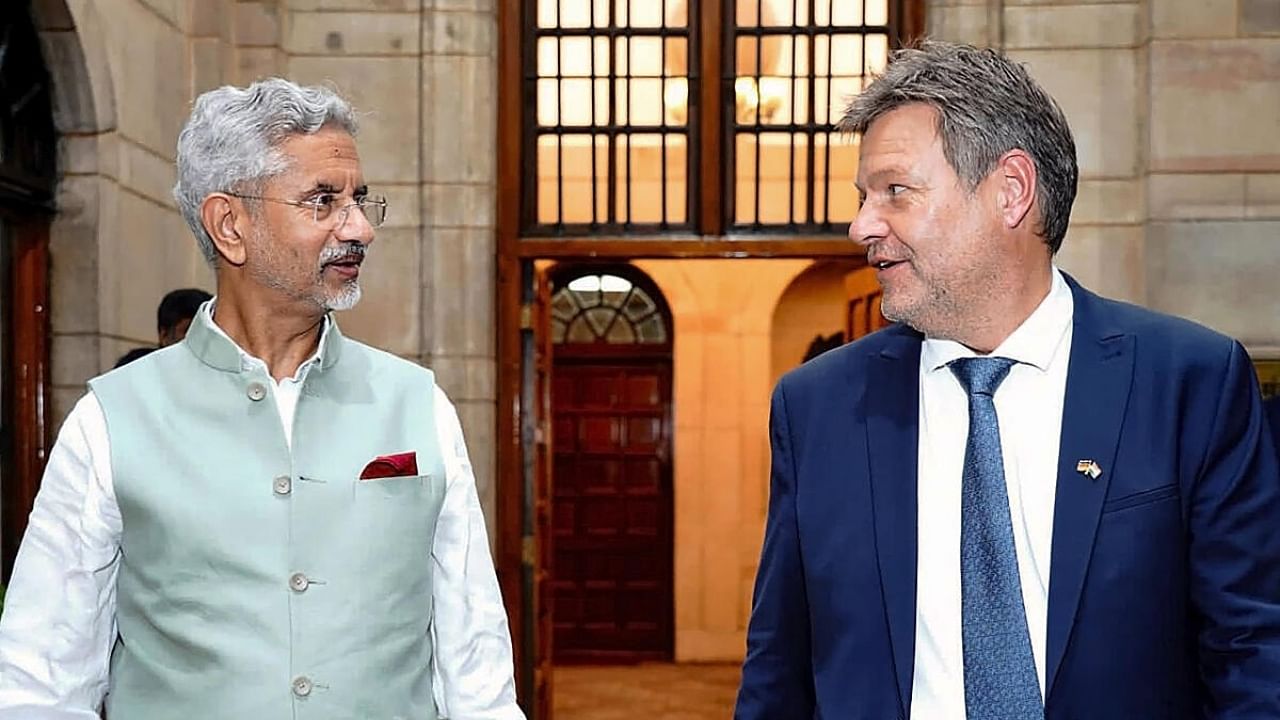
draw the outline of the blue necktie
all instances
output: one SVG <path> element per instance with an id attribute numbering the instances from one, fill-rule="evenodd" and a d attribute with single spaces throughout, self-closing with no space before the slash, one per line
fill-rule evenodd
<path id="1" fill-rule="evenodd" d="M 965 455 L 962 493 L 961 561 L 963 655 L 967 720 L 1044 720 L 1044 709 L 1027 626 L 1004 471 L 997 416 L 992 396 L 1016 361 L 998 356 L 955 359 L 948 366 L 968 395 L 970 423 Z"/>

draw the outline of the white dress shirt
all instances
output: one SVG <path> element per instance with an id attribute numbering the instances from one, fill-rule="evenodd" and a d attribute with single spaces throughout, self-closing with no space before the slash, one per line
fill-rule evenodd
<path id="1" fill-rule="evenodd" d="M 912 716 L 926 719 L 963 718 L 965 713 L 960 559 L 962 474 L 969 422 L 967 395 L 946 364 L 958 358 L 977 355 L 958 342 L 925 339 L 921 352 L 918 466 L 918 543 L 915 665 L 911 704 Z M 1040 305 L 992 354 L 1018 361 L 994 395 L 1022 593 L 1038 679 L 1044 697 L 1050 558 L 1060 436 L 1072 332 L 1073 300 L 1069 287 L 1055 267 L 1050 291 Z"/>
<path id="2" fill-rule="evenodd" d="M 122 523 L 113 488 L 109 440 L 102 408 L 91 392 L 79 401 L 64 423 L 53 447 L 13 572 L 0 623 L 0 720 L 94 720 L 108 686 L 108 660 L 116 639 L 116 582 Z M 446 491 L 431 552 L 434 613 L 431 625 L 434 641 L 433 686 L 440 717 L 455 720 L 516 720 L 525 717 L 516 704 L 509 629 L 491 557 L 471 464 L 455 408 L 437 385 L 434 399 L 435 421 L 446 473 Z M 320 350 L 293 375 L 274 384 L 273 391 L 287 441 L 292 444 L 293 417 L 305 376 L 321 360 Z M 241 350 L 243 367 L 265 369 L 265 363 Z"/>

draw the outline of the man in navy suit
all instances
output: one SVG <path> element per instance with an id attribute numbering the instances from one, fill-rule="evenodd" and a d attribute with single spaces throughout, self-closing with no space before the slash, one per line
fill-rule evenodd
<path id="1" fill-rule="evenodd" d="M 897 53 L 884 74 L 849 104 L 841 129 L 862 134 L 857 183 L 862 203 L 849 237 L 864 247 L 883 287 L 882 313 L 899 324 L 816 358 L 784 377 L 773 395 L 771 498 L 735 717 L 843 720 L 1163 720 L 1280 719 L 1280 474 L 1250 360 L 1239 343 L 1192 323 L 1096 296 L 1057 269 L 1052 260 L 1065 235 L 1078 180 L 1074 142 L 1062 111 L 1022 67 L 991 51 L 937 42 Z"/>

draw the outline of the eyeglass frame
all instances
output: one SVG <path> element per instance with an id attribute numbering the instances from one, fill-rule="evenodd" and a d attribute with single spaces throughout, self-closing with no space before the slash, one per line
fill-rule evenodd
<path id="1" fill-rule="evenodd" d="M 357 206 L 371 227 L 379 227 L 386 222 L 388 210 L 388 203 L 385 196 L 367 196 L 352 202 L 337 209 L 341 214 L 339 221 L 333 225 L 332 229 L 337 230 L 344 226 L 349 216 L 350 209 Z M 241 199 L 274 202 L 313 210 L 313 221 L 318 225 L 322 223 L 318 216 L 319 210 L 324 206 L 316 201 L 299 201 L 243 194 L 224 190 L 224 194 Z M 363 207 L 368 204 L 382 206 L 382 220 L 375 225 L 370 219 Z"/>

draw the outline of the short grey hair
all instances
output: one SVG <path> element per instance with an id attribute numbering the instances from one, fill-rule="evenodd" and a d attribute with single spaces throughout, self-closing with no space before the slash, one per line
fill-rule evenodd
<path id="1" fill-rule="evenodd" d="M 993 170 L 1000 157 L 1010 150 L 1020 149 L 1032 156 L 1038 173 L 1037 196 L 1041 212 L 1039 233 L 1054 254 L 1064 239 L 1077 190 L 1078 172 L 1074 140 L 1063 111 L 1053 98 L 1034 80 L 1024 66 L 991 49 L 934 41 L 927 41 L 894 52 L 884 72 L 850 102 L 838 127 L 845 132 L 864 133 L 877 118 L 905 104 L 924 103 L 936 109 L 944 156 L 971 191 Z"/>
<path id="2" fill-rule="evenodd" d="M 355 113 L 349 104 L 332 90 L 321 86 L 305 87 L 280 78 L 269 78 L 254 83 L 245 88 L 226 86 L 205 92 L 196 99 L 191 115 L 177 141 L 177 180 L 173 195 L 206 260 L 214 264 L 218 251 L 202 223 L 201 206 L 209 194 L 217 192 L 257 192 L 264 182 L 288 169 L 287 160 L 278 148 L 290 137 L 335 127 L 355 136 L 358 128 Z"/>

